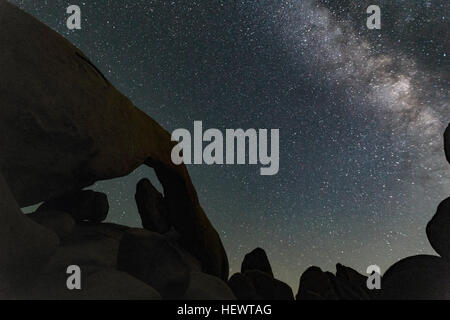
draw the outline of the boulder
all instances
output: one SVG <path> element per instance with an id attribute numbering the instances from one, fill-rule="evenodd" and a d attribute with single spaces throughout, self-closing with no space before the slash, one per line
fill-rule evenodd
<path id="1" fill-rule="evenodd" d="M 307 269 L 302 275 L 300 279 L 300 283 L 298 292 L 296 298 L 298 300 L 335 300 L 339 299 L 339 298 L 334 288 L 333 281 L 334 275 L 329 272 L 323 272 L 319 267 L 313 266 Z"/>
<path id="2" fill-rule="evenodd" d="M 334 276 L 330 278 L 337 296 L 339 300 L 369 300 L 371 299 L 368 293 L 364 290 L 358 286 L 354 286 L 346 280 Z"/>
<path id="3" fill-rule="evenodd" d="M 117 261 L 118 269 L 126 272 L 146 283 L 157 290 L 165 299 L 173 299 L 182 297 L 188 287 L 190 280 L 190 271 L 188 266 L 185 262 L 176 245 L 162 235 L 142 229 L 129 229 L 124 235 L 120 243 L 119 251 Z"/>
<path id="4" fill-rule="evenodd" d="M 114 238 L 104 237 L 100 239 L 81 240 L 75 243 L 71 243 L 59 247 L 54 255 L 49 260 L 44 267 L 42 273 L 49 274 L 66 270 L 67 266 L 72 265 L 88 265 L 106 268 L 117 268 L 117 260 L 120 242 Z"/>
<path id="5" fill-rule="evenodd" d="M 187 290 L 181 299 L 182 300 L 237 300 L 233 293 L 229 286 L 223 281 L 219 278 L 204 273 L 198 272 L 191 272 L 190 278 L 190 282 Z"/>
<path id="6" fill-rule="evenodd" d="M 285 283 L 279 280 L 275 279 L 268 274 L 264 272 L 257 270 L 248 270 L 243 275 L 249 279 L 255 289 L 258 296 L 265 300 L 294 300 L 292 289 Z"/>
<path id="7" fill-rule="evenodd" d="M 450 260 L 450 198 L 448 198 L 439 204 L 436 214 L 433 217 L 428 223 L 426 229 L 426 233 L 429 241 L 431 245 L 438 254 L 442 257 Z"/>
<path id="8" fill-rule="evenodd" d="M 53 231 L 58 235 L 60 239 L 63 239 L 71 234 L 75 228 L 76 223 L 72 216 L 68 213 L 60 211 L 48 210 L 42 210 L 27 215 L 27 217 L 39 224 Z"/>
<path id="9" fill-rule="evenodd" d="M 30 293 L 24 295 L 22 298 L 28 299 L 53 300 L 160 300 L 161 297 L 157 291 L 143 282 L 124 272 L 111 269 L 107 269 L 90 266 L 80 265 L 81 277 L 81 290 L 69 290 L 66 283 L 68 275 L 64 272 L 53 273 L 40 276 L 34 286 Z"/>
<path id="10" fill-rule="evenodd" d="M 261 300 L 261 297 L 257 294 L 256 290 L 251 281 L 251 280 L 246 277 L 240 273 L 236 273 L 229 279 L 228 284 L 234 294 L 238 300 Z"/>
<path id="11" fill-rule="evenodd" d="M 136 190 L 135 198 L 138 209 L 138 211 L 142 221 L 142 225 L 144 229 L 162 234 L 169 232 L 171 226 L 168 220 L 169 218 L 168 207 L 161 193 L 160 194 L 148 179 L 141 179 L 137 185 Z"/>
<path id="12" fill-rule="evenodd" d="M 83 240 L 87 240 L 88 239 L 93 240 L 97 240 L 102 239 L 106 237 L 115 239 L 120 241 L 123 235 L 130 227 L 122 225 L 111 223 L 99 223 L 101 224 L 86 222 L 82 222 L 77 224 L 75 229 L 73 233 L 65 240 L 65 243 L 77 243 Z"/>
<path id="13" fill-rule="evenodd" d="M 69 265 L 83 265 L 97 268 L 116 269 L 120 241 L 125 231 L 129 229 L 128 227 L 107 223 L 98 224 L 88 223 L 82 223 L 75 226 L 73 231 L 62 239 L 61 245 L 45 264 L 41 271 L 41 275 L 48 275 L 64 273 Z"/>
<path id="14" fill-rule="evenodd" d="M 367 277 L 359 273 L 355 270 L 351 268 L 338 263 L 336 266 L 336 281 L 335 285 L 341 292 L 340 296 L 347 295 L 348 299 L 358 299 L 366 300 L 371 299 L 372 296 L 376 291 L 369 290 L 367 287 Z"/>
<path id="15" fill-rule="evenodd" d="M 153 167 L 164 189 L 164 195 L 168 205 L 170 220 L 177 231 L 182 235 L 185 247 L 201 261 L 205 272 L 218 276 L 224 280 L 228 279 L 228 261 L 221 240 L 199 204 L 198 197 L 185 166 L 172 164 L 171 151 L 174 145 L 168 132 L 147 115 L 136 107 L 112 85 L 93 63 L 79 50 L 57 33 L 36 19 L 5 0 L 0 0 L 0 63 L 1 67 L 0 92 L 2 103 L 0 110 L 0 169 L 20 206 L 28 206 L 85 188 L 100 180 L 115 178 L 127 175 L 143 164 Z"/>
<path id="16" fill-rule="evenodd" d="M 366 282 L 367 278 L 351 268 L 342 265 L 338 263 L 336 266 L 336 275 L 329 272 L 323 272 L 320 268 L 313 266 L 307 269 L 302 275 L 300 281 L 299 290 L 296 297 L 297 300 L 367 300 L 372 299 L 372 294 L 368 288 Z"/>
<path id="17" fill-rule="evenodd" d="M 9 188 L 0 172 L 0 299 L 6 299 L 15 298 L 23 290 L 27 290 L 27 286 L 32 282 L 38 272 L 56 250 L 59 244 L 59 239 L 56 233 L 38 224 L 22 213 Z"/>
<path id="18" fill-rule="evenodd" d="M 446 300 L 450 299 L 450 264 L 445 260 L 437 256 L 423 255 L 418 255 L 403 259 L 389 268 L 383 276 L 382 287 L 379 298 L 385 300 Z"/>
<path id="19" fill-rule="evenodd" d="M 245 255 L 244 259 L 241 266 L 241 273 L 244 273 L 249 270 L 258 270 L 266 273 L 273 277 L 273 274 L 271 266 L 266 253 L 262 248 L 256 248 L 251 252 Z"/>
<path id="20" fill-rule="evenodd" d="M 188 267 L 191 272 L 203 272 L 202 269 L 201 263 L 195 257 L 185 250 L 178 244 L 177 243 L 172 241 L 171 243 L 176 247 L 178 248 L 178 251 L 184 262 Z"/>
<path id="21" fill-rule="evenodd" d="M 450 124 L 449 124 L 444 133 L 444 149 L 446 158 L 449 163 L 450 161 Z"/>
<path id="22" fill-rule="evenodd" d="M 70 213 L 76 221 L 89 221 L 99 223 L 106 219 L 109 209 L 109 205 L 107 197 L 104 193 L 97 192 L 90 190 L 83 190 L 64 195 L 54 199 L 47 201 L 40 206 L 37 211 L 62 211 Z"/>

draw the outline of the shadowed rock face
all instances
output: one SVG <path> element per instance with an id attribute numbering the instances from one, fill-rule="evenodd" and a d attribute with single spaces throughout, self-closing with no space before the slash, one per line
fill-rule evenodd
<path id="1" fill-rule="evenodd" d="M 141 229 L 129 229 L 124 235 L 120 243 L 117 259 L 118 269 L 126 272 L 146 283 L 157 290 L 164 298 L 172 299 L 181 297 L 187 291 L 190 280 L 190 272 L 188 266 L 184 261 L 182 255 L 175 245 L 162 235 Z"/>
<path id="2" fill-rule="evenodd" d="M 3 104 L 0 110 L 0 167 L 11 190 L 20 206 L 36 204 L 88 186 L 99 180 L 109 179 L 126 175 L 143 164 L 153 167 L 164 189 L 164 196 L 168 204 L 170 222 L 182 236 L 187 249 L 201 261 L 204 271 L 226 280 L 228 276 L 228 261 L 220 239 L 200 206 L 196 193 L 185 166 L 176 166 L 171 162 L 170 155 L 173 144 L 168 133 L 152 119 L 133 105 L 128 99 L 115 89 L 83 53 L 58 34 L 29 15 L 4 0 L 0 0 L 0 95 Z"/>
<path id="3" fill-rule="evenodd" d="M 261 298 L 257 293 L 255 288 L 250 279 L 240 273 L 236 273 L 229 279 L 228 284 L 229 286 L 238 300 L 257 300 Z"/>
<path id="4" fill-rule="evenodd" d="M 450 198 L 448 198 L 441 202 L 438 207 L 436 213 L 433 217 L 428 223 L 426 229 L 426 233 L 429 241 L 432 246 L 437 253 L 442 257 L 446 259 L 450 260 Z"/>
<path id="5" fill-rule="evenodd" d="M 330 272 L 325 272 L 315 266 L 308 268 L 302 275 L 300 281 L 299 290 L 296 299 L 299 300 L 368 300 L 372 298 L 372 293 L 367 289 L 366 282 L 367 278 L 351 268 L 342 265 L 338 263 L 336 266 L 336 276 Z"/>
<path id="6" fill-rule="evenodd" d="M 22 213 L 0 172 L 0 299 L 6 299 L 15 298 L 18 293 L 26 288 L 51 255 L 55 252 L 59 244 L 58 236 L 52 231 L 36 223 L 24 215 Z"/>
<path id="7" fill-rule="evenodd" d="M 155 232 L 162 234 L 167 233 L 170 229 L 171 226 L 168 220 L 168 211 L 166 202 L 163 197 L 151 183 L 148 179 L 145 178 L 139 181 L 136 188 L 135 198 L 139 214 L 141 218 L 143 228 Z"/>
<path id="8" fill-rule="evenodd" d="M 261 248 L 256 248 L 251 252 L 245 255 L 244 259 L 241 266 L 241 272 L 244 273 L 249 270 L 259 270 L 268 274 L 273 277 L 273 272 L 269 261 L 266 252 Z"/>
<path id="9" fill-rule="evenodd" d="M 431 300 L 440 299 L 445 300 L 450 299 L 450 264 L 440 257 L 428 255 L 418 255 L 403 259 L 392 266 L 387 270 L 383 277 L 380 299 L 395 300 L 403 300 L 407 299 L 420 300 Z"/>
<path id="10" fill-rule="evenodd" d="M 447 161 L 450 162 L 450 123 L 449 125 L 444 133 L 444 148 Z"/>
<path id="11" fill-rule="evenodd" d="M 96 192 L 89 190 L 82 190 L 59 197 L 46 202 L 39 207 L 38 211 L 58 210 L 68 212 L 77 221 L 82 221 L 87 220 L 93 222 L 99 223 L 106 219 L 109 209 L 109 203 L 107 197 L 104 193 Z"/>
<path id="12" fill-rule="evenodd" d="M 257 248 L 245 255 L 245 256 L 241 266 L 241 273 L 236 273 L 229 279 L 228 284 L 231 289 L 238 300 L 294 300 L 294 296 L 291 288 L 286 283 L 274 278 L 271 266 L 265 250 L 261 248 Z"/>
<path id="13" fill-rule="evenodd" d="M 299 290 L 296 297 L 297 300 L 335 300 L 340 299 L 334 289 L 333 282 L 334 275 L 329 272 L 323 272 L 319 267 L 313 266 L 307 269 L 302 275 L 300 281 Z"/>
<path id="14" fill-rule="evenodd" d="M 285 283 L 281 281 L 274 278 L 268 274 L 259 270 L 248 270 L 243 275 L 248 279 L 249 279 L 256 291 L 259 297 L 264 300 L 294 300 L 294 296 L 291 288 Z"/>

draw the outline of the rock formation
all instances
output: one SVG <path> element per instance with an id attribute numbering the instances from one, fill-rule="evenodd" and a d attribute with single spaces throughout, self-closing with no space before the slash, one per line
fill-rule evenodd
<path id="1" fill-rule="evenodd" d="M 259 270 L 268 274 L 273 277 L 273 272 L 269 261 L 266 252 L 261 248 L 256 248 L 251 252 L 245 255 L 244 259 L 241 266 L 241 272 L 244 273 L 249 270 Z"/>
<path id="2" fill-rule="evenodd" d="M 419 255 L 403 259 L 392 266 L 387 270 L 383 277 L 380 299 L 391 300 L 393 299 L 398 300 L 412 299 L 413 300 L 446 300 L 450 299 L 450 264 L 442 258 L 429 255 Z"/>
<path id="3" fill-rule="evenodd" d="M 17 298 L 21 293 L 27 289 L 27 285 L 31 282 L 37 271 L 41 269 L 45 263 L 56 250 L 59 244 L 59 238 L 54 232 L 40 225 L 23 215 L 0 172 L 0 278 L 0 299 L 13 298 Z"/>
<path id="4" fill-rule="evenodd" d="M 292 289 L 285 283 L 274 278 L 271 266 L 265 251 L 261 248 L 257 248 L 245 255 L 241 269 L 241 273 L 236 273 L 229 279 L 228 284 L 236 297 L 240 300 L 294 300 Z"/>
<path id="5" fill-rule="evenodd" d="M 427 223 L 426 232 L 427 236 L 430 243 L 436 252 L 442 257 L 450 261 L 450 198 L 448 198 L 440 203 L 435 214 L 428 224 Z"/>
<path id="6" fill-rule="evenodd" d="M 148 230 L 162 234 L 166 233 L 170 230 L 171 226 L 169 221 L 168 206 L 162 194 L 160 194 L 148 179 L 143 179 L 137 184 L 135 198 L 139 214 L 141 218 L 143 227 Z"/>
<path id="7" fill-rule="evenodd" d="M 330 272 L 324 272 L 319 268 L 314 266 L 307 269 L 301 276 L 299 288 L 296 298 L 298 300 L 367 300 L 371 299 L 371 292 L 367 289 L 366 282 L 367 278 L 351 268 L 338 264 L 336 266 L 336 276 Z"/>
<path id="8" fill-rule="evenodd" d="M 104 221 L 106 219 L 109 209 L 109 205 L 107 197 L 104 193 L 96 192 L 89 190 L 82 190 L 64 195 L 54 199 L 47 201 L 38 208 L 38 211 L 59 211 L 68 213 L 77 221 L 89 221 L 97 223 Z"/>
<path id="9" fill-rule="evenodd" d="M 124 176 L 144 164 L 153 167 L 163 187 L 171 223 L 182 236 L 185 247 L 201 261 L 204 271 L 228 280 L 228 260 L 220 239 L 201 207 L 185 165 L 173 165 L 170 155 L 173 144 L 168 133 L 151 118 L 137 108 L 110 83 L 82 52 L 50 28 L 6 1 L 0 0 L 0 63 L 1 67 L 0 92 L 2 103 L 0 110 L 0 168 L 15 199 L 21 207 L 53 199 L 82 189 L 100 180 Z"/>
<path id="10" fill-rule="evenodd" d="M 228 282 L 229 287 L 231 288 L 234 294 L 238 300 L 260 300 L 261 298 L 257 293 L 255 288 L 252 283 L 247 277 L 240 273 L 236 273 L 231 276 Z"/>
<path id="11" fill-rule="evenodd" d="M 124 271 L 146 283 L 157 290 L 164 298 L 180 298 L 186 291 L 190 282 L 190 271 L 187 264 L 184 261 L 178 247 L 168 239 L 162 235 L 141 229 L 131 229 L 126 232 L 121 240 L 117 260 L 119 270 Z"/>
<path id="12" fill-rule="evenodd" d="M 299 300 L 335 300 L 339 299 L 334 289 L 332 281 L 333 275 L 329 272 L 323 272 L 319 267 L 314 266 L 310 267 L 301 275 L 298 293 L 297 292 L 296 299 Z"/>
<path id="13" fill-rule="evenodd" d="M 444 149 L 446 158 L 449 163 L 450 161 L 450 123 L 449 125 L 446 129 L 444 133 Z"/>

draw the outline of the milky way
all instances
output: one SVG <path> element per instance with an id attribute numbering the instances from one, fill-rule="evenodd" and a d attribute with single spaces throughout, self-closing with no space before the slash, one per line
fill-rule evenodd
<path id="1" fill-rule="evenodd" d="M 82 31 L 68 31 L 65 27 L 65 1 L 13 1 L 62 34 L 83 50 L 112 82 L 139 107 L 168 129 L 192 128 L 194 120 L 201 120 L 207 128 L 280 128 L 280 173 L 275 177 L 261 177 L 254 166 L 188 166 L 202 205 L 220 234 L 227 250 L 233 272 L 238 270 L 244 254 L 258 246 L 266 249 L 277 277 L 297 288 L 300 274 L 311 264 L 333 272 L 337 261 L 363 272 L 369 264 L 378 264 L 384 270 L 398 259 L 409 255 L 433 252 L 426 239 L 424 228 L 440 201 L 450 194 L 449 168 L 443 153 L 442 134 L 449 120 L 448 1 L 330 1 L 326 0 L 286 1 L 96 1 L 80 2 L 83 16 Z M 94 187 L 107 193 L 111 203 L 110 221 L 131 225 L 140 225 L 134 200 L 135 185 L 140 178 L 149 175 L 156 184 L 154 174 L 147 169 L 139 169 L 128 177 L 99 183 Z M 381 5 L 382 30 L 367 30 L 365 9 L 371 4 Z"/>

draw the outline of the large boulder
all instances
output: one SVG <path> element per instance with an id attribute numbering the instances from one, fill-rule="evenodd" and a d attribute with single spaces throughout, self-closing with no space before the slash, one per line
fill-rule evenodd
<path id="1" fill-rule="evenodd" d="M 257 293 L 255 288 L 252 283 L 247 277 L 240 273 L 235 273 L 229 278 L 228 284 L 231 289 L 238 300 L 260 300 L 261 298 Z"/>
<path id="2" fill-rule="evenodd" d="M 58 235 L 61 240 L 67 237 L 72 233 L 76 226 L 76 222 L 70 214 L 65 212 L 50 210 L 42 210 L 27 215 L 27 217 L 31 219 L 37 223 L 48 228 L 48 229 L 52 230 Z"/>
<path id="3" fill-rule="evenodd" d="M 264 300 L 294 300 L 294 296 L 292 290 L 289 285 L 279 280 L 275 279 L 268 274 L 264 272 L 257 270 L 248 270 L 243 275 L 249 279 L 256 291 L 257 295 L 261 297 Z"/>
<path id="4" fill-rule="evenodd" d="M 228 261 L 219 236 L 200 206 L 197 195 L 185 166 L 172 164 L 171 151 L 175 143 L 171 141 L 170 134 L 121 94 L 89 60 L 82 52 L 50 28 L 5 0 L 0 0 L 0 63 L 1 67 L 0 94 L 2 105 L 0 109 L 0 168 L 20 207 L 36 204 L 87 187 L 100 180 L 125 176 L 143 164 L 153 167 L 164 189 L 171 223 L 182 236 L 185 247 L 201 261 L 205 272 L 218 276 L 225 280 L 228 278 Z"/>
<path id="5" fill-rule="evenodd" d="M 189 286 L 187 290 L 181 299 L 182 300 L 237 300 L 233 293 L 229 286 L 221 279 L 204 273 L 198 272 L 192 272 L 190 276 L 190 281 Z"/>
<path id="6" fill-rule="evenodd" d="M 366 282 L 367 278 L 351 268 L 342 265 L 338 263 L 336 266 L 336 276 L 330 272 L 325 272 L 315 266 L 308 268 L 302 275 L 300 281 L 299 290 L 296 297 L 297 300 L 368 300 L 372 298 L 372 294 L 367 287 Z"/>
<path id="7" fill-rule="evenodd" d="M 450 124 L 449 124 L 444 133 L 444 149 L 447 161 L 450 162 Z"/>
<path id="8" fill-rule="evenodd" d="M 48 274 L 59 272 L 66 270 L 67 266 L 72 265 L 87 265 L 113 269 L 117 268 L 117 259 L 119 250 L 120 240 L 104 235 L 99 234 L 94 238 L 85 238 L 77 236 L 73 236 L 69 239 L 64 241 L 63 245 L 59 247 L 53 256 L 49 260 L 44 267 L 42 272 Z"/>
<path id="9" fill-rule="evenodd" d="M 339 299 L 333 285 L 333 281 L 334 275 L 329 272 L 323 272 L 319 267 L 313 266 L 307 269 L 302 275 L 300 279 L 299 289 L 296 298 L 298 300 L 335 300 Z"/>
<path id="10" fill-rule="evenodd" d="M 450 260 L 450 198 L 448 198 L 439 204 L 436 214 L 433 217 L 428 223 L 426 229 L 426 233 L 429 241 L 432 246 L 437 253 L 442 257 Z"/>
<path id="11" fill-rule="evenodd" d="M 89 190 L 83 190 L 71 193 L 47 201 L 38 208 L 38 211 L 62 211 L 70 213 L 76 221 L 89 221 L 99 223 L 106 219 L 109 209 L 109 203 L 106 194 Z"/>
<path id="12" fill-rule="evenodd" d="M 382 287 L 379 298 L 385 300 L 446 300 L 450 299 L 450 264 L 445 260 L 437 256 L 423 255 L 418 255 L 403 259 L 389 268 L 383 276 Z"/>
<path id="13" fill-rule="evenodd" d="M 172 299 L 181 297 L 187 290 L 190 280 L 190 270 L 179 251 L 176 245 L 169 241 L 165 236 L 142 229 L 129 229 L 124 235 L 120 243 L 119 251 L 117 259 L 118 269 L 126 272 L 146 283 L 157 290 L 164 298 Z"/>
<path id="14" fill-rule="evenodd" d="M 244 273 L 249 270 L 259 270 L 268 274 L 273 277 L 273 272 L 269 261 L 266 252 L 261 248 L 257 248 L 245 255 L 244 259 L 241 266 L 241 273 Z"/>
<path id="15" fill-rule="evenodd" d="M 370 299 L 374 295 L 376 291 L 368 289 L 367 284 L 367 279 L 369 278 L 361 274 L 355 270 L 351 268 L 338 263 L 336 266 L 336 286 L 339 291 L 340 288 L 342 292 L 341 296 L 345 294 L 350 298 L 355 299 L 361 299 L 366 300 Z"/>
<path id="16" fill-rule="evenodd" d="M 40 270 L 57 248 L 59 244 L 59 238 L 54 232 L 36 223 L 23 214 L 8 187 L 0 172 L 0 299 L 15 298 L 22 290 L 26 290 L 28 286 L 38 274 Z"/>
<path id="17" fill-rule="evenodd" d="M 44 274 L 39 277 L 30 291 L 21 297 L 25 299 L 78 300 L 160 300 L 161 296 L 157 291 L 138 279 L 126 273 L 112 269 L 108 269 L 84 265 L 80 265 L 81 279 L 81 290 L 69 290 L 66 283 L 69 276 L 65 271 L 49 274 Z"/>
<path id="18" fill-rule="evenodd" d="M 141 218 L 143 228 L 145 229 L 163 234 L 168 232 L 170 228 L 168 208 L 167 204 L 161 193 L 153 186 L 149 180 L 145 178 L 139 181 L 136 188 L 135 198 L 139 214 Z"/>

